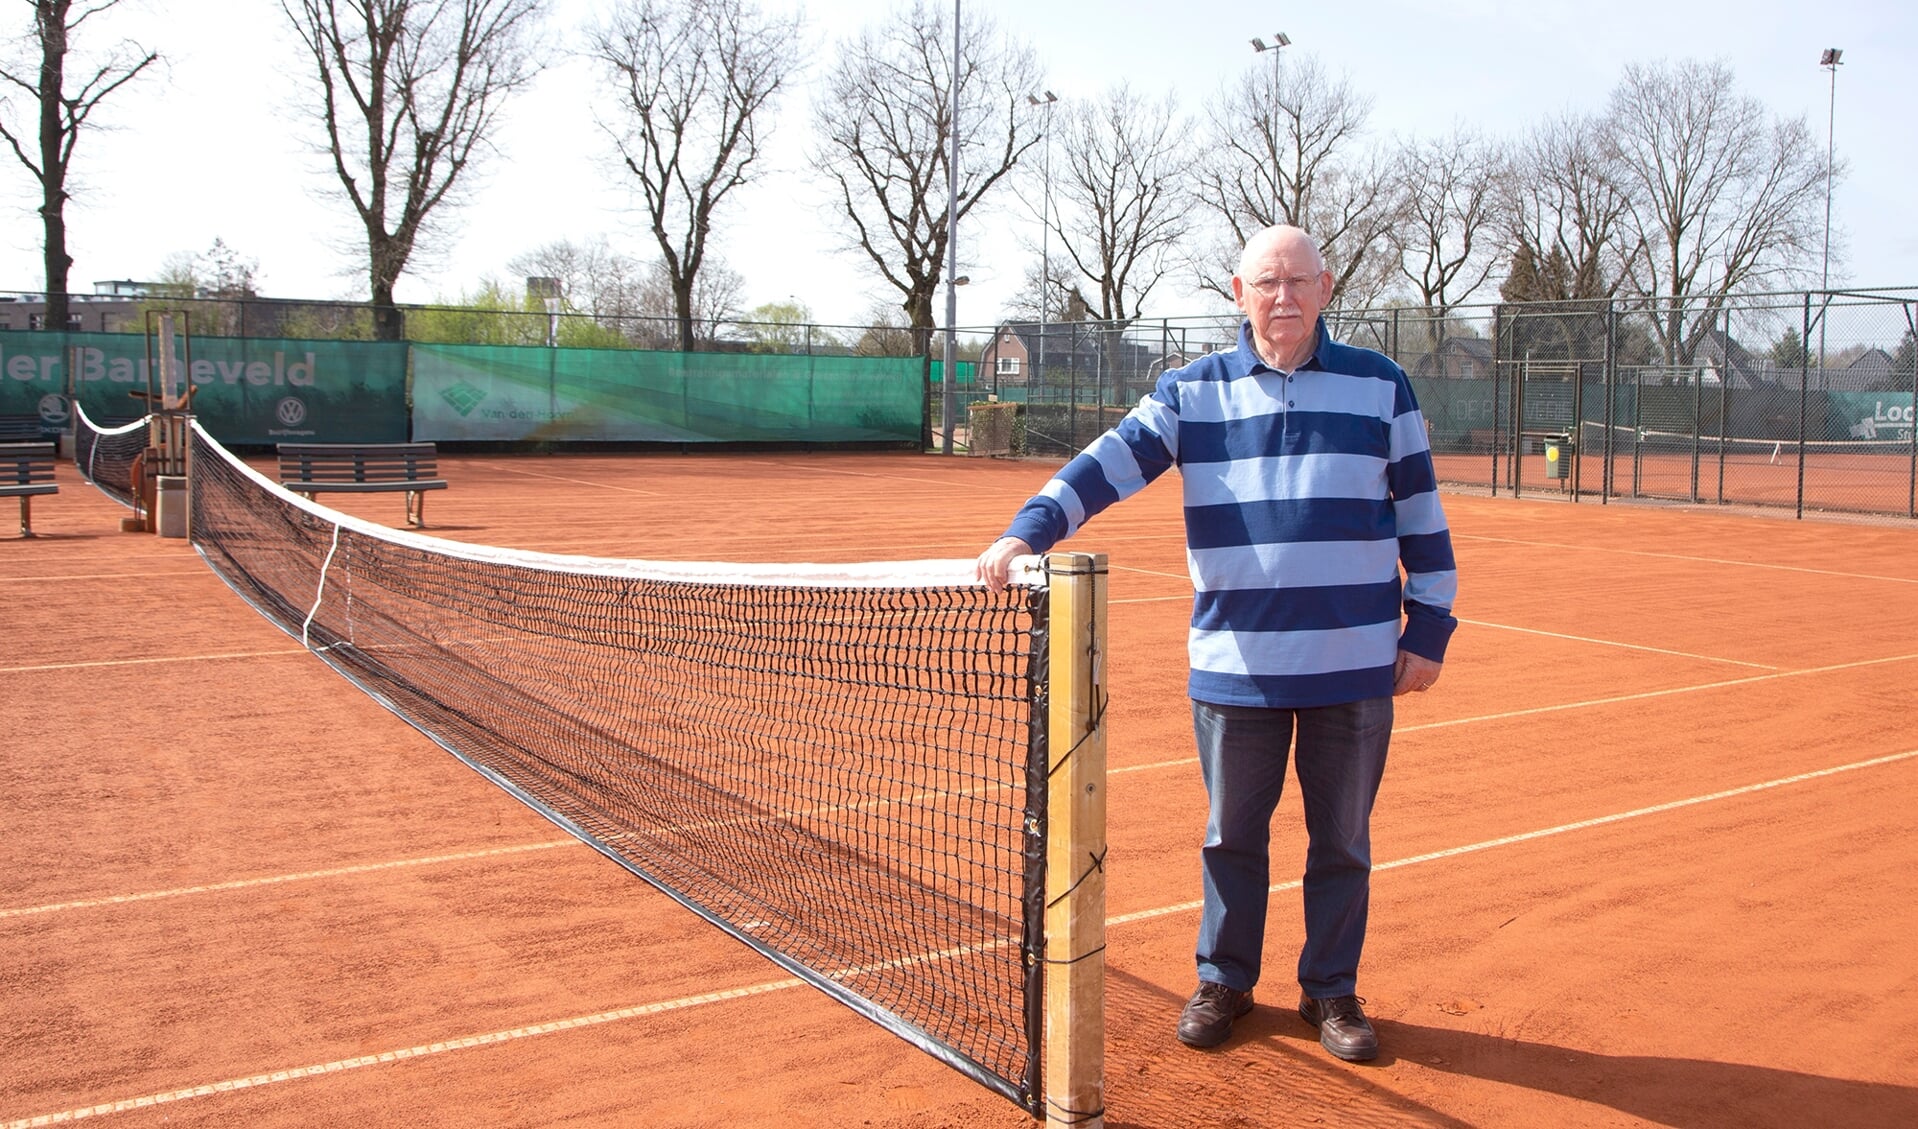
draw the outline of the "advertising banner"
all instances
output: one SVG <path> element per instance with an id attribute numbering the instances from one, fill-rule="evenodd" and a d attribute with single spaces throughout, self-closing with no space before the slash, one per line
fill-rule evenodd
<path id="1" fill-rule="evenodd" d="M 917 442 L 924 410 L 919 359 L 493 346 L 417 345 L 413 355 L 414 439 L 431 441 L 810 442 Z"/>
<path id="2" fill-rule="evenodd" d="M 1915 412 L 1913 394 L 1909 392 L 1828 392 L 1829 417 L 1832 422 L 1833 438 L 1847 438 L 1874 441 L 1910 442 L 1913 438 Z"/>
<path id="3" fill-rule="evenodd" d="M 191 409 L 213 436 L 228 444 L 272 444 L 282 442 L 380 442 L 406 440 L 406 343 L 203 337 L 176 341 L 173 370 L 194 387 Z M 76 396 L 94 421 L 103 425 L 143 416 L 151 401 L 142 394 L 160 392 L 159 358 L 148 359 L 148 338 L 134 334 L 17 332 L 0 331 L 0 414 L 37 414 L 51 435 L 67 428 L 70 412 L 68 395 Z"/>

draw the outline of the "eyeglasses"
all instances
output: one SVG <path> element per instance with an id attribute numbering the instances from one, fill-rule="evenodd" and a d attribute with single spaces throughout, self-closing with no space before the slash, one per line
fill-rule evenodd
<path id="1" fill-rule="evenodd" d="M 1268 298 L 1277 296 L 1283 290 L 1290 290 L 1296 292 L 1318 283 L 1320 275 L 1305 275 L 1285 278 L 1264 278 L 1248 283 L 1252 288 Z"/>

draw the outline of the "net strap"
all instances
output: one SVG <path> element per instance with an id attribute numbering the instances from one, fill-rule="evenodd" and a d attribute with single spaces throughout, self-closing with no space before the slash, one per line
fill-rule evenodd
<path id="1" fill-rule="evenodd" d="M 312 605 L 302 623 L 301 636 L 301 645 L 311 651 L 310 631 L 313 620 L 318 613 L 323 603 L 327 579 L 331 570 L 332 563 L 338 551 L 340 535 L 340 526 L 334 525 L 330 547 L 319 569 L 314 600 Z"/>

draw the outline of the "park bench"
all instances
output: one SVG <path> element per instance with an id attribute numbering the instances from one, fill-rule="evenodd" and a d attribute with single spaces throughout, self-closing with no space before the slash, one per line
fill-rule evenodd
<path id="1" fill-rule="evenodd" d="M 281 444 L 277 446 L 280 484 L 311 499 L 318 492 L 406 492 L 406 524 L 424 527 L 424 491 L 447 488 L 447 481 L 438 478 L 436 446 L 429 442 L 368 444 Z"/>
<path id="2" fill-rule="evenodd" d="M 57 493 L 59 489 L 54 477 L 55 444 L 47 442 L 0 443 L 0 497 L 14 496 L 20 499 L 21 537 L 32 537 L 31 520 L 31 501 L 33 496 Z"/>

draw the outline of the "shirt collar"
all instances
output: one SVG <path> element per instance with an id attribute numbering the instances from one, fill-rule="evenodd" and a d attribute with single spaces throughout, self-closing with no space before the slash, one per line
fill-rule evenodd
<path id="1" fill-rule="evenodd" d="M 1299 366 L 1299 370 L 1322 370 L 1327 368 L 1326 353 L 1330 340 L 1322 314 L 1315 324 L 1315 346 L 1312 354 Z M 1249 318 L 1240 323 L 1238 349 L 1248 358 L 1246 372 L 1256 366 L 1275 372 L 1281 371 L 1265 363 L 1257 351 L 1251 332 Z"/>

